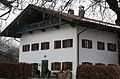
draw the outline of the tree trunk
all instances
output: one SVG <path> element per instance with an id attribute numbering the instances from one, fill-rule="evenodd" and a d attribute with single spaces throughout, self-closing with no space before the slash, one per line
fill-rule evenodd
<path id="1" fill-rule="evenodd" d="M 120 9 L 118 5 L 118 1 L 116 0 L 106 0 L 106 1 L 110 7 L 110 9 L 111 9 L 117 14 L 117 18 L 115 22 L 117 23 L 115 24 L 120 26 Z"/>

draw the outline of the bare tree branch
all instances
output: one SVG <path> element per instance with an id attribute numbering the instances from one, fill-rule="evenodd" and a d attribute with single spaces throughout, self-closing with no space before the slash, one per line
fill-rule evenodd
<path id="1" fill-rule="evenodd" d="M 110 8 L 111 9 L 117 14 L 117 18 L 115 22 L 116 22 L 116 24 L 120 26 L 120 8 L 118 6 L 118 1 L 116 0 L 107 0 L 105 1 L 109 4 Z"/>
<path id="2" fill-rule="evenodd" d="M 95 5 L 96 6 L 100 6 L 101 12 L 100 11 L 101 15 L 104 15 L 105 9 L 108 7 L 104 6 L 106 4 L 102 5 L 100 4 L 106 1 L 108 4 L 110 9 L 112 9 L 117 15 L 116 24 L 119 25 L 120 25 L 120 8 L 118 6 L 118 0 L 91 0 L 89 1 L 93 2 L 93 4 L 89 6 L 86 10 L 90 9 L 92 7 Z M 7 7 L 8 9 L 9 7 L 9 11 L 6 12 L 1 15 L 0 16 L 1 17 L 2 17 L 11 12 L 11 10 L 12 8 L 12 11 L 17 10 L 19 10 L 21 5 L 21 9 L 23 5 L 23 0 L 0 0 L 0 3 Z M 36 5 L 37 4 L 42 1 L 41 7 L 42 6 L 44 6 L 47 2 L 47 0 L 29 0 L 28 3 L 29 5 L 31 3 Z M 73 0 L 68 0 L 64 6 L 62 7 L 65 8 L 69 6 L 69 4 L 71 4 Z M 97 12 L 95 11 L 91 13 Z M 101 9 L 106 8 L 103 10 Z M 81 1 L 83 0 L 78 0 Z"/>
<path id="3" fill-rule="evenodd" d="M 0 16 L 1 17 L 2 17 L 11 12 L 12 9 L 8 9 L 10 10 L 6 12 L 1 15 Z"/>
<path id="4" fill-rule="evenodd" d="M 11 1 L 7 1 L 7 0 L 0 0 L 0 3 L 1 3 L 6 6 L 10 8 L 14 7 L 11 5 L 12 2 Z M 13 2 L 15 2 L 13 1 Z"/>
<path id="5" fill-rule="evenodd" d="M 105 1 L 109 4 L 110 8 L 111 9 L 117 14 L 119 14 L 120 12 L 120 8 L 118 6 L 118 1 L 116 0 L 107 0 Z"/>

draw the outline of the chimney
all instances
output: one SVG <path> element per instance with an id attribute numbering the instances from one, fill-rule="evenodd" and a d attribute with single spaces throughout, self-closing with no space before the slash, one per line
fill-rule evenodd
<path id="1" fill-rule="evenodd" d="M 74 14 L 74 10 L 70 9 L 69 8 L 68 13 L 73 14 Z"/>
<path id="2" fill-rule="evenodd" d="M 84 6 L 81 6 L 80 4 L 79 9 L 79 16 L 82 18 L 84 18 L 85 13 Z"/>

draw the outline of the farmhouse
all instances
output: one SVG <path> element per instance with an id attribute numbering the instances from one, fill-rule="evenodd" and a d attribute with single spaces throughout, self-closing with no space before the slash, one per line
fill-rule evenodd
<path id="1" fill-rule="evenodd" d="M 118 46 L 119 37 L 118 34 L 120 33 L 120 29 L 119 27 L 112 24 L 99 21 L 93 19 L 85 18 L 81 18 L 72 14 L 55 11 L 47 8 L 40 7 L 32 5 L 29 5 L 9 26 L 5 29 L 4 29 L 0 35 L 3 36 L 9 37 L 20 38 L 20 47 L 19 58 L 19 62 L 34 63 L 38 63 L 41 74 L 41 76 L 44 76 L 45 69 L 47 68 L 53 72 L 56 72 L 60 70 L 65 70 L 69 69 L 72 71 L 72 75 L 74 79 L 75 79 L 77 65 L 87 62 L 95 63 L 114 64 L 119 64 L 118 57 L 119 59 Z"/>

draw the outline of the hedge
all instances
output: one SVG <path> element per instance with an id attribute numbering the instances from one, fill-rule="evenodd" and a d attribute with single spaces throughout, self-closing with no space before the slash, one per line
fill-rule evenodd
<path id="1" fill-rule="evenodd" d="M 76 79 L 120 79 L 120 66 L 112 65 L 113 64 L 108 65 L 100 64 L 93 65 L 87 64 L 83 64 L 85 65 L 79 65 L 77 68 Z"/>
<path id="2" fill-rule="evenodd" d="M 0 78 L 4 78 L 13 79 L 25 79 L 26 77 L 26 79 L 32 76 L 32 75 L 31 71 L 32 73 L 32 68 L 31 64 L 24 63 L 12 62 L 0 62 Z"/>

